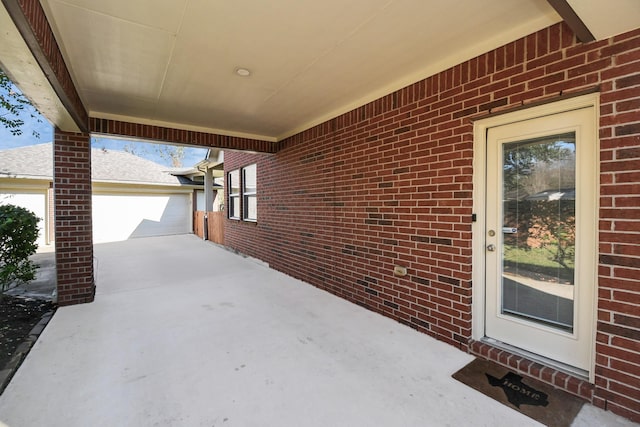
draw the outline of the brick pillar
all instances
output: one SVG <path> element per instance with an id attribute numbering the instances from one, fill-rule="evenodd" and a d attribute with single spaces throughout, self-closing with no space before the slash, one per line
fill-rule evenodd
<path id="1" fill-rule="evenodd" d="M 90 134 L 65 132 L 56 128 L 54 134 L 54 179 L 55 238 L 58 300 L 58 305 L 68 305 L 91 302 L 94 298 L 95 292 L 93 261 L 92 216 L 91 157 Z"/>

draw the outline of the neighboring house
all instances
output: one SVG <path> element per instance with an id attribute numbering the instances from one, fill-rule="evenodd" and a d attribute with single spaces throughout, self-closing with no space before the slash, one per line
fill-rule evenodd
<path id="1" fill-rule="evenodd" d="M 184 176 L 174 176 L 163 166 L 126 152 L 93 148 L 92 153 L 93 213 L 93 237 L 95 243 L 126 240 L 130 238 L 189 233 L 193 230 L 192 222 L 194 206 L 194 193 L 203 186 Z M 41 231 L 38 242 L 40 246 L 52 244 L 53 216 L 52 177 L 53 156 L 51 143 L 30 146 L 0 151 L 0 203 L 10 203 L 26 207 L 34 212 L 40 219 L 39 226 Z"/>
<path id="2" fill-rule="evenodd" d="M 208 150 L 204 159 L 191 167 L 183 168 L 176 168 L 171 171 L 172 175 L 184 177 L 207 188 L 207 177 L 209 176 L 211 180 L 210 182 L 212 199 L 208 200 L 204 199 L 206 190 L 196 192 L 196 203 L 194 211 L 219 211 L 223 210 L 224 202 L 224 192 L 222 191 L 224 187 L 224 153 L 222 150 L 213 148 Z"/>

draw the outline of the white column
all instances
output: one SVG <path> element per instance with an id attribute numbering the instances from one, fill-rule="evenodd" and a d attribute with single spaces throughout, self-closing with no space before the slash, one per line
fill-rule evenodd
<path id="1" fill-rule="evenodd" d="M 213 173 L 212 169 L 207 168 L 204 177 L 204 190 L 205 194 L 204 201 L 204 209 L 207 213 L 213 210 L 214 193 L 213 192 Z"/>

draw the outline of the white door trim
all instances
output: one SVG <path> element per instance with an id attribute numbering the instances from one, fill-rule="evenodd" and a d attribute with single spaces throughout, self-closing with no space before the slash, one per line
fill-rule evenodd
<path id="1" fill-rule="evenodd" d="M 486 293 L 485 280 L 486 275 L 485 258 L 485 227 L 486 219 L 485 215 L 486 187 L 486 154 L 487 132 L 489 128 L 578 109 L 592 107 L 594 112 L 594 120 L 599 124 L 599 93 L 594 93 L 570 98 L 555 102 L 491 117 L 474 122 L 473 196 L 473 211 L 476 216 L 476 221 L 472 223 L 472 336 L 473 340 L 482 340 L 485 336 L 485 297 Z M 590 382 L 594 381 L 596 315 L 597 311 L 597 288 L 594 292 L 592 316 L 592 327 L 593 333 L 589 374 Z M 599 161 L 596 160 L 596 169 L 594 173 L 595 187 L 599 192 Z M 592 262 L 594 282 L 597 287 L 597 255 Z M 596 129 L 596 155 L 599 159 L 599 142 Z M 597 214 L 594 226 L 597 231 Z"/>

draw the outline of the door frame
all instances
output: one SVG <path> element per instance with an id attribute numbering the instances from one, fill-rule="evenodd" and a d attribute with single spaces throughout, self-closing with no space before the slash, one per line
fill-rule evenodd
<path id="1" fill-rule="evenodd" d="M 487 133 L 489 128 L 556 114 L 577 109 L 591 108 L 596 126 L 594 187 L 599 194 L 599 159 L 600 147 L 598 135 L 599 125 L 599 93 L 585 94 L 502 114 L 494 115 L 474 121 L 473 196 L 473 212 L 476 220 L 472 224 L 472 338 L 477 341 L 487 341 L 485 330 L 486 289 L 485 280 L 486 274 L 485 257 L 486 233 L 485 227 L 486 221 L 486 179 Z M 595 354 L 597 310 L 597 255 L 598 251 L 596 247 L 594 253 L 592 267 L 593 282 L 595 286 L 591 319 L 592 336 L 591 340 L 590 357 L 589 381 L 593 382 L 595 378 Z M 513 348 L 509 348 L 510 352 L 518 353 L 526 357 L 563 369 L 562 365 L 527 352 L 520 352 Z M 599 215 L 596 214 L 595 228 L 596 232 L 596 246 L 598 241 L 598 221 Z M 595 211 L 599 211 L 599 197 L 596 197 Z M 495 343 L 489 340 L 490 345 Z"/>

